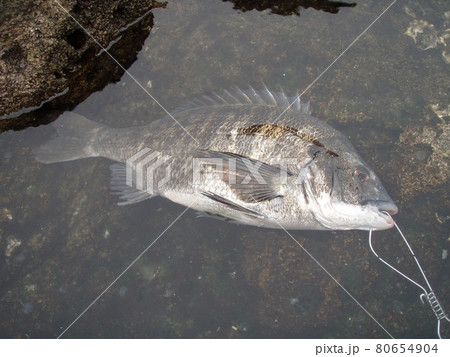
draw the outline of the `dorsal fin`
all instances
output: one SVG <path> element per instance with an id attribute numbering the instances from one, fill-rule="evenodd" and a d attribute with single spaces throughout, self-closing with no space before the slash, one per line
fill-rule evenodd
<path id="1" fill-rule="evenodd" d="M 208 95 L 204 95 L 201 97 L 184 103 L 173 111 L 172 114 L 178 113 L 187 110 L 201 107 L 231 105 L 257 105 L 277 107 L 286 108 L 290 105 L 289 109 L 307 114 L 311 114 L 309 102 L 302 103 L 298 94 L 292 97 L 287 96 L 283 90 L 277 92 L 271 91 L 265 86 L 261 90 L 256 90 L 250 86 L 248 89 L 242 89 L 236 86 L 233 90 L 225 90 L 220 94 L 214 92 Z"/>

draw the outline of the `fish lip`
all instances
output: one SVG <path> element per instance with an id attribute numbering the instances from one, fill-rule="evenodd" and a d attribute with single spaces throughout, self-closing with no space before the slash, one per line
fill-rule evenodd
<path id="1" fill-rule="evenodd" d="M 398 208 L 395 203 L 391 201 L 381 200 L 375 201 L 370 201 L 366 203 L 373 211 L 376 211 L 381 218 L 384 219 L 388 226 L 381 228 L 380 226 L 378 229 L 388 229 L 394 227 L 395 223 L 391 215 L 398 213 Z"/>

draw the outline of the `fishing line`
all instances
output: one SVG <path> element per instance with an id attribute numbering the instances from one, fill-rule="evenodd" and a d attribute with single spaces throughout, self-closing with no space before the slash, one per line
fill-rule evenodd
<path id="1" fill-rule="evenodd" d="M 295 100 L 280 114 L 274 119 L 272 123 L 275 123 L 295 102 L 300 101 L 301 96 L 311 88 L 330 68 L 350 49 L 369 29 L 397 2 L 397 0 L 394 0 L 391 4 L 384 9 L 382 13 L 355 38 L 340 55 L 333 60 L 330 65 L 323 70 L 306 88 L 301 94 L 297 96 Z"/>
<path id="2" fill-rule="evenodd" d="M 376 260 L 377 258 L 378 257 L 374 257 L 370 256 L 371 257 L 361 257 L 353 260 L 345 264 L 348 265 L 354 264 L 359 262 L 364 261 Z M 410 255 L 408 254 L 401 255 L 395 254 L 391 254 L 393 255 L 388 255 L 385 257 L 390 258 L 403 258 L 410 257 Z"/>
<path id="3" fill-rule="evenodd" d="M 403 277 L 417 286 L 424 292 L 419 296 L 422 303 L 428 302 L 435 315 L 437 319 L 437 334 L 440 339 L 442 339 L 440 332 L 441 320 L 445 319 L 450 323 L 450 319 L 443 309 L 436 296 L 421 266 L 415 254 L 403 233 L 395 221 L 394 220 L 394 225 L 400 234 L 414 259 L 418 268 L 421 273 L 426 284 L 428 286 L 429 292 L 421 285 L 384 260 L 377 254 L 372 245 L 372 229 L 369 230 L 369 244 L 370 248 L 375 256 L 383 263 Z M 389 213 L 383 211 L 382 213 L 392 218 Z"/>
<path id="4" fill-rule="evenodd" d="M 350 292 L 329 272 L 305 247 L 301 244 L 277 221 L 278 224 L 295 242 L 317 265 L 340 287 L 366 314 L 379 326 L 383 329 L 390 338 L 394 339 L 393 335 L 391 335 L 387 329 L 383 326 L 377 320 Z"/>

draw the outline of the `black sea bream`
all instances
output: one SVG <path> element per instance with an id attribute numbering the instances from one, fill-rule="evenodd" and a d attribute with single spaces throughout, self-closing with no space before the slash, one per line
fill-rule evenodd
<path id="1" fill-rule="evenodd" d="M 338 131 L 311 115 L 308 106 L 297 101 L 286 110 L 295 99 L 267 90 L 256 91 L 251 88 L 205 96 L 176 110 L 172 114 L 145 126 L 115 129 L 94 122 L 74 113 L 65 113 L 54 123 L 59 136 L 33 151 L 38 161 L 50 163 L 100 156 L 116 161 L 112 166 L 112 189 L 121 195 L 122 204 L 134 203 L 159 195 L 208 215 L 239 223 L 263 227 L 312 230 L 387 229 L 393 227 L 393 220 L 383 212 L 394 214 L 399 211 L 374 172 L 362 159 L 348 140 Z"/>

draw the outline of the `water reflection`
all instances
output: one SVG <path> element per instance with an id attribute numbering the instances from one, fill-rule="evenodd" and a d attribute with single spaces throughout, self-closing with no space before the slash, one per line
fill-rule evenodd
<path id="1" fill-rule="evenodd" d="M 352 7 L 356 6 L 356 3 L 322 0 L 295 0 L 269 1 L 229 0 L 222 0 L 232 2 L 234 5 L 234 9 L 238 9 L 242 11 L 249 11 L 255 9 L 259 11 L 270 9 L 272 13 L 280 15 L 300 15 L 300 8 L 306 9 L 311 8 L 331 13 L 338 13 L 341 7 Z"/>

